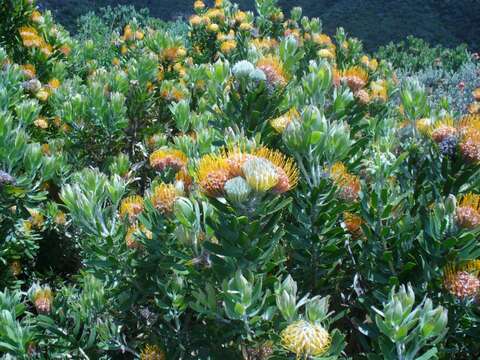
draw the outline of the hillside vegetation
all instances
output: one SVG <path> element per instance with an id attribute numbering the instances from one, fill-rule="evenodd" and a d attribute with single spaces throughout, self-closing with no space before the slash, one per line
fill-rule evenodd
<path id="1" fill-rule="evenodd" d="M 305 15 L 312 17 L 320 17 L 327 33 L 333 34 L 338 26 L 343 26 L 349 34 L 362 39 L 367 49 L 372 50 L 391 41 L 396 42 L 401 40 L 408 35 L 413 35 L 424 39 L 433 44 L 441 44 L 452 47 L 465 42 L 472 51 L 478 51 L 480 47 L 480 2 L 476 0 L 453 1 L 449 0 L 405 0 L 401 1 L 381 0 L 307 0 L 291 1 L 281 0 L 280 5 L 286 10 L 290 10 L 294 6 L 302 7 Z M 160 1 L 152 0 L 87 0 L 83 1 L 63 0 L 41 0 L 44 6 L 54 11 L 58 20 L 73 31 L 76 20 L 80 15 L 105 6 L 126 5 L 133 5 L 138 9 L 147 8 L 152 16 L 166 20 L 172 20 L 178 17 L 188 17 L 192 13 L 190 0 L 164 0 Z M 238 2 L 242 8 L 254 10 L 254 0 L 242 0 Z"/>
<path id="2" fill-rule="evenodd" d="M 327 35 L 318 18 L 305 17 L 297 6 L 287 15 L 274 0 L 258 0 L 254 14 L 227 0 L 217 0 L 210 7 L 200 0 L 194 1 L 192 15 L 182 21 L 166 22 L 127 6 L 117 7 L 81 16 L 76 33 L 69 33 L 49 11 L 41 11 L 33 0 L 0 0 L 0 360 L 419 360 L 466 360 L 480 357 L 480 58 L 463 46 L 448 48 L 410 37 L 372 53 L 340 27 Z M 342 11 L 345 1 L 329 7 L 330 15 L 359 21 L 363 12 L 379 8 L 350 4 L 351 15 Z M 401 5 L 380 10 L 385 18 L 409 10 Z M 430 10 L 425 3 L 416 9 Z"/>

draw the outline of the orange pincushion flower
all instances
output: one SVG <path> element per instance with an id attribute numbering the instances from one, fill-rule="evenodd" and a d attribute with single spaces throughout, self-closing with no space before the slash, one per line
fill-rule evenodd
<path id="1" fill-rule="evenodd" d="M 458 224 L 461 228 L 465 228 L 470 229 L 478 227 L 480 224 L 480 195 L 469 193 L 462 197 L 459 203 L 460 204 L 456 211 L 456 219 Z"/>
<path id="2" fill-rule="evenodd" d="M 480 102 L 480 88 L 476 88 L 473 92 L 472 94 L 475 100 L 476 101 Z"/>
<path id="3" fill-rule="evenodd" d="M 230 171 L 230 166 L 224 156 L 218 155 L 205 155 L 200 161 L 198 168 L 197 175 L 198 181 L 203 192 L 209 196 L 215 197 L 223 195 L 224 186 L 227 181 L 232 178 Z"/>
<path id="4" fill-rule="evenodd" d="M 43 129 L 47 129 L 49 125 L 47 119 L 43 117 L 39 117 L 34 121 L 34 125 L 39 128 Z"/>
<path id="5" fill-rule="evenodd" d="M 478 278 L 478 272 L 479 268 L 478 260 L 474 260 L 460 265 L 448 264 L 444 270 L 444 285 L 445 289 L 458 298 L 462 300 L 475 298 L 478 294 L 480 290 L 480 281 Z"/>
<path id="6" fill-rule="evenodd" d="M 125 240 L 126 246 L 130 249 L 137 249 L 141 248 L 141 243 L 137 241 L 137 236 L 141 234 L 143 234 L 147 239 L 151 240 L 153 236 L 152 232 L 150 231 L 143 225 L 137 226 L 139 225 L 133 225 L 128 228 L 125 238 Z"/>
<path id="7" fill-rule="evenodd" d="M 353 238 L 357 238 L 361 236 L 362 235 L 362 231 L 361 226 L 363 222 L 362 218 L 359 215 L 348 212 L 344 212 L 343 215 L 344 223 L 347 230 L 352 236 Z"/>
<path id="8" fill-rule="evenodd" d="M 163 183 L 153 188 L 153 193 L 150 198 L 151 201 L 154 207 L 164 214 L 168 214 L 172 212 L 176 198 L 178 197 L 178 192 L 173 184 L 167 184 Z"/>
<path id="9" fill-rule="evenodd" d="M 268 56 L 260 59 L 256 64 L 258 68 L 264 72 L 267 80 L 267 83 L 275 87 L 281 87 L 287 85 L 287 77 L 284 70 L 281 61 L 277 58 L 272 56 Z"/>
<path id="10" fill-rule="evenodd" d="M 69 45 L 65 44 L 66 45 L 61 46 L 59 50 L 64 56 L 68 56 L 69 55 L 71 51 L 71 47 Z"/>
<path id="11" fill-rule="evenodd" d="M 465 160 L 469 162 L 480 162 L 480 132 L 473 128 L 467 128 L 462 130 L 462 139 L 459 144 L 460 150 Z"/>
<path id="12" fill-rule="evenodd" d="M 140 360 L 165 360 L 166 358 L 165 354 L 158 346 L 154 345 L 147 345 L 142 351 L 140 355 Z"/>
<path id="13" fill-rule="evenodd" d="M 39 11 L 35 10 L 36 11 L 33 11 L 31 15 L 31 19 L 33 22 L 40 23 L 44 20 L 42 15 Z"/>
<path id="14" fill-rule="evenodd" d="M 16 260 L 15 260 L 10 263 L 10 270 L 12 274 L 12 275 L 16 277 L 16 276 L 20 275 L 21 271 L 22 271 L 22 267 L 20 261 Z"/>
<path id="15" fill-rule="evenodd" d="M 237 44 L 235 40 L 230 39 L 225 41 L 220 45 L 220 50 L 223 54 L 227 54 L 229 53 L 236 48 Z"/>
<path id="16" fill-rule="evenodd" d="M 47 286 L 48 287 L 40 288 L 38 289 L 34 292 L 33 297 L 34 304 L 36 309 L 39 314 L 49 314 L 51 311 L 51 307 L 53 300 L 53 294 L 50 288 Z"/>
<path id="17" fill-rule="evenodd" d="M 34 65 L 30 64 L 26 64 L 21 66 L 22 69 L 24 74 L 30 79 L 33 79 L 36 75 L 36 70 Z"/>
<path id="18" fill-rule="evenodd" d="M 138 195 L 134 195 L 126 198 L 122 200 L 120 207 L 120 215 L 123 219 L 127 215 L 130 221 L 134 221 L 139 214 L 143 211 L 144 207 L 144 201 L 142 197 Z"/>
<path id="19" fill-rule="evenodd" d="M 457 130 L 455 126 L 452 118 L 448 117 L 439 122 L 435 123 L 429 130 L 430 136 L 436 143 L 440 143 L 446 139 L 457 136 Z"/>
<path id="20" fill-rule="evenodd" d="M 184 167 L 187 162 L 187 157 L 182 151 L 174 149 L 160 149 L 153 152 L 150 156 L 150 165 L 154 168 L 159 171 L 163 171 L 167 168 L 171 168 L 177 171 Z"/>
<path id="21" fill-rule="evenodd" d="M 388 100 L 388 91 L 387 82 L 384 80 L 380 80 L 376 81 L 372 81 L 370 84 L 370 95 L 373 100 L 384 102 Z"/>
<path id="22" fill-rule="evenodd" d="M 38 35 L 38 33 L 36 29 L 32 27 L 21 27 L 19 30 L 24 46 L 29 47 L 39 47 L 44 43 L 42 38 Z"/>
<path id="23" fill-rule="evenodd" d="M 470 114 L 480 114 L 480 102 L 476 102 L 469 105 L 468 104 L 468 109 L 467 109 Z"/>
<path id="24" fill-rule="evenodd" d="M 356 92 L 361 89 L 367 84 L 368 80 L 368 73 L 362 68 L 358 66 L 348 68 L 341 73 L 341 80 L 353 91 L 351 92 Z"/>
<path id="25" fill-rule="evenodd" d="M 317 44 L 329 47 L 333 45 L 331 38 L 328 35 L 319 33 L 316 33 L 312 35 L 312 41 L 316 43 Z"/>
<path id="26" fill-rule="evenodd" d="M 336 163 L 331 167 L 330 175 L 334 182 L 340 189 L 339 196 L 342 200 L 349 202 L 357 201 L 360 188 L 360 181 L 358 177 L 354 175 L 349 174 L 344 164 L 340 163 Z"/>

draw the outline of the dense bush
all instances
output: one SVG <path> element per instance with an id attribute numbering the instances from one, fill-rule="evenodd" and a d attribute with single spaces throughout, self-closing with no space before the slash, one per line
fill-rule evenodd
<path id="1" fill-rule="evenodd" d="M 398 76 L 389 61 L 380 61 L 364 53 L 360 42 L 339 29 L 333 39 L 323 33 L 319 19 L 303 17 L 298 7 L 287 18 L 273 0 L 257 0 L 256 15 L 226 1 L 217 0 L 212 8 L 197 0 L 186 32 L 132 15 L 108 31 L 105 17 L 86 17 L 82 33 L 73 38 L 29 0 L 3 0 L 1 6 L 15 16 L 0 18 L 0 286 L 0 348 L 3 359 L 308 359 L 469 359 L 480 356 L 478 333 L 480 196 L 480 90 L 472 88 L 467 115 L 452 110 L 448 98 L 435 102 L 419 79 Z"/>
<path id="2" fill-rule="evenodd" d="M 396 69 L 401 69 L 416 72 L 430 68 L 434 68 L 441 69 L 445 71 L 457 71 L 466 63 L 472 60 L 473 56 L 468 51 L 466 45 L 460 45 L 455 48 L 450 49 L 439 45 L 432 47 L 424 40 L 410 36 L 409 35 L 406 40 L 398 43 L 391 43 L 385 46 L 380 47 L 376 54 L 378 58 L 391 62 Z"/>

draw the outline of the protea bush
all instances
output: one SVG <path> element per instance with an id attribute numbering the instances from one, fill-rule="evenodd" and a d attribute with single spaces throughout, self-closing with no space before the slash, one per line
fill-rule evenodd
<path id="1" fill-rule="evenodd" d="M 361 41 L 350 37 L 340 28 L 333 37 L 322 32 L 321 20 L 304 17 L 299 7 L 285 15 L 274 0 L 257 0 L 255 12 L 243 11 L 228 1 L 216 0 L 212 8 L 197 0 L 184 33 L 158 22 L 133 19 L 109 32 L 70 36 L 47 12 L 42 14 L 31 0 L 4 0 L 0 2 L 0 280 L 0 349 L 3 359 L 400 359 L 472 359 L 480 356 L 480 242 L 480 89 L 473 90 L 468 113 L 449 112 L 448 100 L 431 101 L 423 85 L 412 77 L 399 82 L 392 64 L 364 53 Z"/>

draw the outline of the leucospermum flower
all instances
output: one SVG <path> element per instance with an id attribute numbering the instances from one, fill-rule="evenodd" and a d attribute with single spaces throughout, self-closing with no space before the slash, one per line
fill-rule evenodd
<path id="1" fill-rule="evenodd" d="M 454 123 L 453 119 L 448 117 L 436 123 L 432 126 L 427 131 L 430 135 L 433 141 L 435 141 L 439 146 L 441 153 L 445 155 L 454 155 L 456 151 L 458 144 L 458 137 L 459 133 Z"/>
<path id="2" fill-rule="evenodd" d="M 236 148 L 229 150 L 217 155 L 208 155 L 202 158 L 200 162 L 197 175 L 200 186 L 207 195 L 215 197 L 223 196 L 227 181 L 236 177 L 242 177 L 253 191 L 260 192 L 272 191 L 275 193 L 283 193 L 295 187 L 298 181 L 298 170 L 292 160 L 287 158 L 279 152 L 262 147 L 250 152 L 246 152 Z"/>
<path id="3" fill-rule="evenodd" d="M 53 294 L 49 286 L 43 287 L 37 287 L 33 292 L 33 301 L 36 309 L 39 314 L 49 314 L 51 311 L 51 307 L 53 300 Z"/>
<path id="4" fill-rule="evenodd" d="M 459 200 L 459 205 L 456 210 L 456 219 L 457 223 L 461 228 L 472 229 L 478 227 L 480 224 L 480 195 L 470 193 L 465 195 Z"/>
<path id="5" fill-rule="evenodd" d="M 151 240 L 153 236 L 152 232 L 147 229 L 144 225 L 133 225 L 129 227 L 125 236 L 125 240 L 126 246 L 130 249 L 137 249 L 141 247 L 141 244 L 138 242 L 137 237 L 138 235 L 143 234 L 147 239 Z"/>
<path id="6" fill-rule="evenodd" d="M 232 38 L 221 43 L 220 47 L 220 51 L 224 54 L 228 54 L 236 48 L 237 44 L 238 43 L 234 40 Z"/>
<path id="7" fill-rule="evenodd" d="M 266 78 L 269 85 L 273 87 L 284 87 L 287 83 L 287 77 L 280 59 L 272 56 L 268 56 L 262 58 L 258 60 L 256 66 L 265 73 Z"/>
<path id="8" fill-rule="evenodd" d="M 21 262 L 17 260 L 15 260 L 11 262 L 9 266 L 11 272 L 14 277 L 15 275 L 15 277 L 21 274 L 22 269 Z"/>
<path id="9" fill-rule="evenodd" d="M 273 164 L 277 172 L 278 176 L 278 180 L 276 184 L 273 188 L 274 193 L 283 193 L 288 191 L 292 189 L 297 185 L 299 177 L 298 169 L 292 159 L 287 157 L 280 152 L 271 150 L 265 147 L 263 147 L 255 151 L 254 155 L 265 159 Z"/>
<path id="10" fill-rule="evenodd" d="M 260 192 L 265 192 L 271 189 L 278 183 L 279 179 L 279 175 L 276 170 L 273 164 L 267 160 L 263 158 L 257 157 L 253 157 L 246 160 L 242 166 L 242 171 L 247 182 L 255 191 Z"/>
<path id="11" fill-rule="evenodd" d="M 297 108 L 292 108 L 286 113 L 281 116 L 271 120 L 270 123 L 273 128 L 279 133 L 283 133 L 283 132 L 291 122 L 297 119 L 300 119 L 300 115 L 296 109 Z"/>
<path id="12" fill-rule="evenodd" d="M 473 299 L 479 294 L 480 288 L 480 282 L 478 275 L 479 266 L 478 261 L 471 261 L 461 265 L 450 264 L 445 267 L 444 272 L 444 288 L 456 297 L 461 300 Z"/>
<path id="13" fill-rule="evenodd" d="M 287 326 L 281 333 L 281 344 L 287 350 L 296 354 L 298 358 L 307 358 L 310 356 L 321 356 L 327 352 L 331 343 L 331 337 L 327 330 L 326 330 L 320 325 L 313 324 L 303 320 L 301 320 Z"/>
<path id="14" fill-rule="evenodd" d="M 354 93 L 359 90 L 366 86 L 368 79 L 368 75 L 366 71 L 360 67 L 355 66 L 349 68 L 345 70 L 341 73 L 341 79 Z"/>
<path id="15" fill-rule="evenodd" d="M 21 27 L 19 30 L 23 43 L 24 46 L 29 48 L 32 47 L 39 47 L 43 44 L 43 40 L 39 35 L 36 29 L 32 27 Z"/>
<path id="16" fill-rule="evenodd" d="M 33 122 L 35 126 L 41 129 L 47 129 L 49 125 L 47 119 L 43 117 L 39 117 Z"/>
<path id="17" fill-rule="evenodd" d="M 360 182 L 359 178 L 355 175 L 349 174 L 344 164 L 340 163 L 335 163 L 332 167 L 330 171 L 330 176 L 334 182 L 340 189 L 339 196 L 343 201 L 352 202 L 357 200 L 360 189 Z"/>
<path id="18" fill-rule="evenodd" d="M 174 205 L 176 200 L 179 195 L 178 191 L 173 184 L 168 184 L 162 183 L 154 188 L 150 199 L 154 207 L 164 214 L 170 214 L 173 210 Z"/>
<path id="19" fill-rule="evenodd" d="M 344 212 L 343 215 L 344 222 L 346 230 L 351 234 L 353 238 L 359 238 L 362 234 L 362 230 L 361 226 L 363 222 L 362 218 L 359 215 L 348 212 Z"/>
<path id="20" fill-rule="evenodd" d="M 387 82 L 384 80 L 380 80 L 376 81 L 372 81 L 370 84 L 370 94 L 369 94 L 372 100 L 376 101 L 385 102 L 388 100 L 388 91 Z"/>
<path id="21" fill-rule="evenodd" d="M 143 360 L 165 360 L 166 358 L 165 353 L 158 346 L 154 345 L 147 345 L 142 351 L 140 355 L 140 359 Z"/>
<path id="22" fill-rule="evenodd" d="M 475 100 L 476 101 L 480 102 L 480 88 L 476 88 L 472 93 L 473 96 Z"/>
<path id="23" fill-rule="evenodd" d="M 158 171 L 163 171 L 167 168 L 172 168 L 175 172 L 186 166 L 187 161 L 187 157 L 182 151 L 174 149 L 160 149 L 153 152 L 150 156 L 150 165 Z"/>
<path id="24" fill-rule="evenodd" d="M 222 196 L 225 183 L 232 177 L 229 169 L 229 165 L 226 158 L 220 155 L 206 155 L 201 159 L 198 167 L 197 176 L 200 187 L 205 194 L 212 197 Z"/>
<path id="25" fill-rule="evenodd" d="M 30 64 L 26 64 L 21 66 L 23 74 L 30 79 L 31 79 L 35 78 L 36 74 L 36 70 L 34 65 Z"/>
<path id="26" fill-rule="evenodd" d="M 138 195 L 134 195 L 126 198 L 122 200 L 120 207 L 120 215 L 123 219 L 123 217 L 128 216 L 129 220 L 133 222 L 139 214 L 143 211 L 144 207 L 144 201 L 142 197 Z"/>

